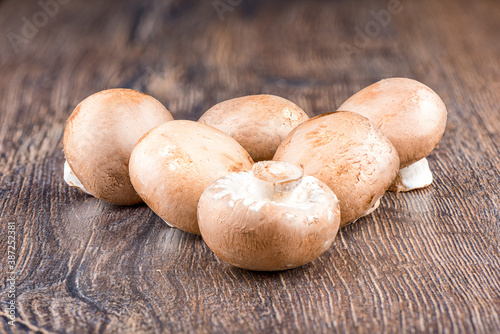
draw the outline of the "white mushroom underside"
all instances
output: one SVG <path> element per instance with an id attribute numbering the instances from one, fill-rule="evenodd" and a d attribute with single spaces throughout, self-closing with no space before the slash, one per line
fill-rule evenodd
<path id="1" fill-rule="evenodd" d="M 90 195 L 91 195 L 85 188 L 83 185 L 74 173 L 69 165 L 67 161 L 65 161 L 64 166 L 64 179 L 67 184 L 72 187 L 75 187 Z"/>
<path id="2" fill-rule="evenodd" d="M 236 201 L 241 201 L 243 205 L 247 206 L 250 211 L 260 211 L 263 206 L 270 204 L 285 208 L 286 207 L 305 211 L 310 210 L 314 207 L 328 201 L 325 191 L 317 184 L 317 179 L 310 176 L 304 176 L 296 188 L 282 196 L 276 196 L 275 190 L 271 183 L 265 182 L 254 177 L 251 172 L 240 172 L 231 174 L 217 181 L 217 184 L 213 186 L 219 190 L 214 199 L 219 200 L 227 196 L 229 206 L 234 207 Z M 329 218 L 333 219 L 333 212 L 329 212 Z"/>
<path id="3" fill-rule="evenodd" d="M 391 188 L 397 191 L 407 192 L 412 190 L 426 187 L 433 182 L 433 177 L 429 167 L 428 160 L 424 158 L 400 170 L 397 177 Z"/>

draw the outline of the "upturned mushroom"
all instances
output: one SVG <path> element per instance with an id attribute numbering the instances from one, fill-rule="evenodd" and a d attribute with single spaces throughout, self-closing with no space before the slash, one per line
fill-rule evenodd
<path id="1" fill-rule="evenodd" d="M 129 177 L 128 162 L 133 148 L 142 135 L 154 127 L 158 125 L 173 119 L 172 115 L 159 101 L 148 95 L 129 89 L 109 89 L 94 94 L 88 97 L 77 106 L 69 118 L 65 127 L 63 143 L 66 161 L 64 168 L 64 179 L 68 185 L 74 186 L 99 199 L 112 203 L 122 205 L 132 205 L 142 201 L 134 190 Z"/>
<path id="2" fill-rule="evenodd" d="M 298 126 L 282 143 L 274 156 L 274 160 L 290 162 L 303 168 L 305 174 L 314 176 L 329 186 L 337 196 L 340 201 L 342 227 L 370 213 L 377 208 L 380 199 L 396 176 L 399 166 L 399 159 L 395 148 L 379 128 L 372 123 L 365 117 L 355 113 L 341 111 L 318 116 L 307 121 Z"/>
<path id="3" fill-rule="evenodd" d="M 284 98 L 272 95 L 252 95 L 228 100 L 215 105 L 203 114 L 199 122 L 212 126 L 226 133 L 238 141 L 249 153 L 254 161 L 271 160 L 276 150 L 279 145 L 293 129 L 301 123 L 309 119 L 306 113 L 294 103 Z"/>
<path id="4" fill-rule="evenodd" d="M 196 212 L 198 201 L 205 188 L 218 179 L 231 172 L 250 170 L 253 163 L 252 159 L 242 146 L 232 138 L 221 131 L 209 126 L 197 122 L 177 120 L 163 124 L 151 130 L 141 138 L 132 152 L 129 165 L 132 184 L 137 192 L 147 205 L 169 225 L 191 233 L 199 234 Z"/>
<path id="5" fill-rule="evenodd" d="M 271 271 L 289 269 L 303 265 L 317 258 L 330 247 L 339 229 L 340 219 L 339 201 L 329 187 L 312 176 L 304 176 L 301 168 L 290 163 L 274 161 L 264 161 L 255 164 L 250 172 L 231 173 L 213 183 L 203 192 L 198 205 L 198 219 L 202 237 L 211 250 L 220 258 L 232 265 L 245 269 L 261 271 Z"/>
<path id="6" fill-rule="evenodd" d="M 394 191 L 407 191 L 425 187 L 431 184 L 433 180 L 432 175 L 426 158 L 438 144 L 444 133 L 446 125 L 447 111 L 444 102 L 435 92 L 425 85 L 415 80 L 404 78 L 389 78 L 378 82 L 367 87 L 355 94 L 342 104 L 339 109 L 358 113 L 368 118 L 381 129 L 397 149 L 400 159 L 400 172 L 389 190 Z"/>

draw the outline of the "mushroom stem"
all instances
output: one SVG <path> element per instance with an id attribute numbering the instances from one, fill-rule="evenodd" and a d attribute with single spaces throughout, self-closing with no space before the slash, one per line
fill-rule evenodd
<path id="1" fill-rule="evenodd" d="M 433 177 L 429 167 L 428 160 L 424 158 L 410 165 L 399 170 L 395 180 L 394 180 L 389 189 L 390 191 L 397 192 L 407 192 L 412 190 L 426 187 L 433 182 Z"/>
<path id="2" fill-rule="evenodd" d="M 291 192 L 299 185 L 303 177 L 303 170 L 299 167 L 290 163 L 278 161 L 260 161 L 262 162 L 255 163 L 252 168 L 252 172 L 256 178 L 273 185 L 274 193 L 274 197 L 282 197 Z"/>
<path id="3" fill-rule="evenodd" d="M 75 187 L 90 195 L 91 195 L 85 188 L 76 175 L 75 175 L 67 161 L 65 161 L 64 164 L 64 179 L 66 183 L 70 186 Z"/>

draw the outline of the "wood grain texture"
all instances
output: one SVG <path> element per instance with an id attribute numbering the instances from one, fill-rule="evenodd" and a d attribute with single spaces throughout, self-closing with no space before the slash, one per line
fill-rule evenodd
<path id="1" fill-rule="evenodd" d="M 15 53 L 7 34 L 22 34 L 24 16 L 30 21 L 42 7 L 36 2 L 6 0 L 0 2 L 0 228 L 0 273 L 0 333 L 110 333 L 183 332 L 216 333 L 246 332 L 473 333 L 500 333 L 500 42 L 500 3 L 494 0 L 474 1 L 400 1 L 401 11 L 391 16 L 390 22 L 367 40 L 348 60 L 340 45 L 356 43 L 356 26 L 362 30 L 375 19 L 371 13 L 389 8 L 386 1 L 243 1 L 220 19 L 212 1 L 68 1 Z M 195 119 L 217 102 L 246 94 L 269 93 L 286 97 L 301 106 L 310 116 L 331 111 L 358 90 L 382 78 L 394 76 L 412 77 L 432 87 L 444 100 L 450 113 L 445 136 L 429 160 L 436 182 L 429 188 L 405 194 L 388 193 L 375 213 L 342 230 L 332 248 L 319 259 L 301 268 L 277 273 L 256 273 L 230 267 L 218 260 L 200 238 L 168 227 L 144 205 L 122 207 L 106 204 L 66 186 L 63 181 L 62 135 L 66 119 L 78 102 L 92 93 L 112 86 L 140 89 L 161 100 L 177 119 Z M 17 324 L 14 328 L 7 323 L 7 225 L 14 221 L 17 235 Z"/>

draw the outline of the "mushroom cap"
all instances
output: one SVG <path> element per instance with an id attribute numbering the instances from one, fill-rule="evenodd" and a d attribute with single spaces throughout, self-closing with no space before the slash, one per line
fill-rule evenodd
<path id="1" fill-rule="evenodd" d="M 205 188 L 218 179 L 231 172 L 237 172 L 251 169 L 253 162 L 251 158 L 241 145 L 228 135 L 212 127 L 192 121 L 177 120 L 163 124 L 151 130 L 140 139 L 132 153 L 129 166 L 132 184 L 139 195 L 151 209 L 170 225 L 188 232 L 199 234 L 196 212 L 198 201 Z"/>
<path id="2" fill-rule="evenodd" d="M 266 162 L 273 166 L 257 166 L 262 163 L 255 164 L 252 172 L 232 173 L 216 181 L 203 192 L 198 205 L 198 217 L 200 229 L 203 239 L 216 255 L 225 261 L 240 268 L 262 271 L 282 270 L 297 267 L 314 260 L 330 247 L 339 229 L 340 219 L 339 201 L 329 187 L 312 176 L 302 176 L 302 171 L 299 167 L 283 162 Z M 279 181 L 273 181 L 274 176 L 266 178 L 263 171 L 256 168 L 271 169 L 277 165 L 279 169 L 287 169 L 291 172 L 287 175 L 282 174 Z M 296 181 L 295 187 L 287 188 L 284 192 L 276 192 L 276 184 L 286 183 Z"/>
<path id="3" fill-rule="evenodd" d="M 294 128 L 303 122 L 309 119 L 307 115 L 302 109 L 292 102 L 284 98 L 272 95 L 251 95 L 232 99 L 220 103 L 214 106 L 204 113 L 199 120 L 199 122 L 212 126 L 226 133 L 238 141 L 249 153 L 254 161 L 271 160 L 278 146 Z"/>
<path id="4" fill-rule="evenodd" d="M 429 155 L 438 144 L 444 133 L 446 125 L 447 111 L 444 102 L 432 89 L 417 81 L 405 78 L 390 78 L 382 80 L 363 89 L 352 96 L 340 106 L 339 110 L 356 112 L 368 118 L 381 129 L 397 149 L 400 159 L 401 169 Z"/>
<path id="5" fill-rule="evenodd" d="M 109 89 L 94 94 L 88 97 L 77 106 L 69 118 L 65 127 L 63 143 L 65 157 L 72 171 L 88 192 L 97 198 L 112 203 L 122 205 L 129 205 L 140 203 L 141 199 L 134 190 L 130 181 L 128 167 L 129 158 L 133 148 L 142 135 L 154 127 L 173 119 L 172 115 L 159 101 L 148 95 L 129 89 Z"/>
<path id="6" fill-rule="evenodd" d="M 282 143 L 274 156 L 274 160 L 290 162 L 303 168 L 305 174 L 314 176 L 329 186 L 337 196 L 340 201 L 341 215 L 341 227 L 370 212 L 395 178 L 399 168 L 399 160 L 396 150 L 380 129 L 363 116 L 350 112 L 335 112 L 318 116 L 307 121 L 298 126 Z"/>

